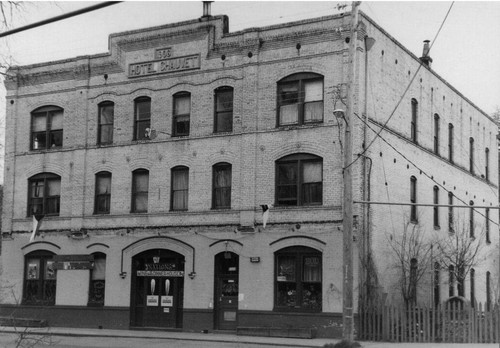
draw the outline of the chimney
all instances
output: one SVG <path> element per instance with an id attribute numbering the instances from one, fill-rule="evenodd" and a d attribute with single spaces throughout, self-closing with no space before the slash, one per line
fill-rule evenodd
<path id="1" fill-rule="evenodd" d="M 424 43 L 422 57 L 420 57 L 421 62 L 430 68 L 433 60 L 432 59 L 429 55 L 430 47 L 429 42 L 430 44 L 430 40 L 424 40 Z"/>
<path id="2" fill-rule="evenodd" d="M 214 1 L 203 1 L 203 14 L 202 18 L 207 18 L 211 17 L 211 3 Z"/>

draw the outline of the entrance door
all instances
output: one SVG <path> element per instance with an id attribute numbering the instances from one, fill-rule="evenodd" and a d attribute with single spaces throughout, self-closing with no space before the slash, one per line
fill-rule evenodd
<path id="1" fill-rule="evenodd" d="M 238 290 L 239 258 L 237 254 L 230 252 L 223 252 L 215 256 L 215 321 L 216 329 L 223 330 L 236 330 L 237 324 L 238 298 Z"/>
<path id="2" fill-rule="evenodd" d="M 153 249 L 134 256 L 133 260 L 131 296 L 131 326 L 138 327 L 161 328 L 180 328 L 182 324 L 183 290 L 184 264 L 184 257 L 179 254 L 168 250 L 158 249 Z"/>

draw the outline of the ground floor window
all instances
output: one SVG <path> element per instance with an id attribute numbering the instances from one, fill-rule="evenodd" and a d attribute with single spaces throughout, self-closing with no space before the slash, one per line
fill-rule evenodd
<path id="1" fill-rule="evenodd" d="M 54 266 L 53 254 L 47 251 L 35 251 L 25 256 L 25 271 L 23 291 L 23 298 L 22 303 L 32 305 L 55 305 L 56 281 L 56 270 Z"/>
<path id="2" fill-rule="evenodd" d="M 106 254 L 97 252 L 93 254 L 94 258 L 94 268 L 90 272 L 90 282 L 89 293 L 88 306 L 104 306 L 105 284 L 106 262 Z"/>
<path id="3" fill-rule="evenodd" d="M 275 310 L 306 311 L 321 311 L 322 305 L 322 253 L 312 248 L 304 247 L 289 247 L 275 252 L 275 271 L 276 275 L 275 282 Z"/>

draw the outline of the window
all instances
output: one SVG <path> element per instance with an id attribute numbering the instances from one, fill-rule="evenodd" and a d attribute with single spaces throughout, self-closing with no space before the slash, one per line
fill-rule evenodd
<path id="1" fill-rule="evenodd" d="M 147 212 L 148 208 L 148 200 L 149 178 L 149 171 L 144 169 L 138 169 L 133 172 L 132 198 L 132 213 L 142 213 Z"/>
<path id="2" fill-rule="evenodd" d="M 47 251 L 35 251 L 25 256 L 25 273 L 23 292 L 23 299 L 22 303 L 26 305 L 55 305 L 56 281 L 56 275 L 57 275 L 53 259 L 53 254 Z"/>
<path id="3" fill-rule="evenodd" d="M 31 115 L 31 150 L 39 150 L 62 147 L 63 143 L 63 109 L 53 106 L 46 106 L 33 111 Z"/>
<path id="4" fill-rule="evenodd" d="M 183 167 L 179 166 L 171 169 L 171 210 L 188 210 L 188 198 L 189 176 L 189 170 L 187 167 Z"/>
<path id="5" fill-rule="evenodd" d="M 134 119 L 135 117 L 134 134 L 134 140 L 139 140 L 147 138 L 147 134 L 146 129 L 150 128 L 151 120 L 151 99 L 148 97 L 140 97 L 135 100 L 135 114 Z"/>
<path id="6" fill-rule="evenodd" d="M 454 290 L 455 282 L 455 270 L 453 265 L 451 265 L 448 267 L 449 277 L 449 297 L 453 297 L 455 292 Z"/>
<path id="7" fill-rule="evenodd" d="M 100 172 L 96 174 L 95 200 L 95 204 L 94 213 L 97 214 L 110 214 L 111 185 L 111 177 L 112 179 L 111 173 L 107 172 Z"/>
<path id="8" fill-rule="evenodd" d="M 106 254 L 98 252 L 93 254 L 94 258 L 94 268 L 90 272 L 90 277 L 88 306 L 104 306 L 105 286 L 106 260 Z"/>
<path id="9" fill-rule="evenodd" d="M 470 145 L 469 148 L 469 169 L 470 173 L 474 174 L 474 139 L 471 137 L 469 140 Z"/>
<path id="10" fill-rule="evenodd" d="M 433 288 L 434 302 L 435 307 L 439 306 L 440 300 L 440 264 L 437 262 L 435 262 L 434 265 Z"/>
<path id="11" fill-rule="evenodd" d="M 415 143 L 417 143 L 417 130 L 418 108 L 418 104 L 417 100 L 413 98 L 412 100 L 411 98 L 411 140 Z"/>
<path id="12" fill-rule="evenodd" d="M 451 163 L 453 163 L 453 153 L 454 135 L 454 128 L 453 124 L 449 123 L 448 128 L 448 158 Z"/>
<path id="13" fill-rule="evenodd" d="M 415 176 L 412 176 L 410 180 L 410 201 L 413 205 L 417 203 L 417 180 Z M 411 206 L 410 215 L 410 221 L 414 223 L 418 223 L 417 208 L 416 204 Z"/>
<path id="14" fill-rule="evenodd" d="M 29 178 L 28 216 L 41 214 L 44 215 L 59 215 L 60 209 L 61 179 L 58 175 L 50 173 L 42 173 Z"/>
<path id="15" fill-rule="evenodd" d="M 290 247 L 277 251 L 275 254 L 276 275 L 275 284 L 275 310 L 302 311 L 321 311 L 322 307 L 322 255 L 319 251 L 306 247 Z"/>
<path id="16" fill-rule="evenodd" d="M 454 209 L 453 211 L 454 196 L 452 192 L 448 192 L 448 206 L 449 204 L 448 211 L 448 224 L 449 232 L 452 233 L 454 232 Z"/>
<path id="17" fill-rule="evenodd" d="M 231 164 L 225 163 L 220 163 L 213 166 L 213 200 L 212 205 L 213 209 L 229 209 L 231 206 L 231 189 L 232 171 Z"/>
<path id="18" fill-rule="evenodd" d="M 323 76 L 311 73 L 302 73 L 300 74 L 295 74 L 281 80 L 278 84 L 278 126 L 295 125 L 300 125 L 308 123 L 323 122 Z"/>
<path id="19" fill-rule="evenodd" d="M 471 306 L 474 307 L 475 307 L 475 270 L 473 267 L 470 271 L 470 296 Z"/>
<path id="20" fill-rule="evenodd" d="M 485 213 L 485 235 L 486 243 L 491 243 L 490 234 L 490 209 L 488 208 L 486 208 Z"/>
<path id="21" fill-rule="evenodd" d="M 439 203 L 439 188 L 436 186 L 434 186 L 433 191 L 433 202 L 435 206 L 433 207 L 433 216 L 434 228 L 440 228 L 439 219 L 439 207 L 437 206 Z"/>
<path id="22" fill-rule="evenodd" d="M 439 142 L 440 124 L 440 118 L 438 114 L 435 114 L 434 117 L 434 153 L 438 155 L 439 155 Z"/>
<path id="23" fill-rule="evenodd" d="M 489 150 L 487 147 L 485 150 L 485 178 L 488 182 L 489 180 Z"/>
<path id="24" fill-rule="evenodd" d="M 305 205 L 321 205 L 323 189 L 322 185 L 323 177 L 323 171 L 322 158 L 308 154 L 295 154 L 281 158 L 276 163 L 276 179 L 277 177 L 276 200 L 278 205 L 298 206 Z"/>
<path id="25" fill-rule="evenodd" d="M 412 258 L 410 261 L 409 285 L 409 290 L 408 299 L 410 303 L 415 304 L 416 304 L 417 300 L 417 292 L 418 270 L 418 262 L 416 258 Z"/>
<path id="26" fill-rule="evenodd" d="M 97 141 L 98 145 L 112 144 L 113 140 L 114 111 L 114 103 L 110 102 L 104 102 L 99 104 L 99 109 L 98 132 L 98 137 Z"/>
<path id="27" fill-rule="evenodd" d="M 185 136 L 189 135 L 190 127 L 190 116 L 191 98 L 190 93 L 186 92 L 180 92 L 175 94 L 173 99 L 174 103 L 173 116 L 173 136 Z"/>
<path id="28" fill-rule="evenodd" d="M 474 202 L 472 201 L 471 200 L 469 204 L 471 207 L 469 210 L 469 230 L 470 238 L 474 238 L 475 237 L 474 228 L 475 223 L 474 220 L 474 207 L 473 209 Z"/>
<path id="29" fill-rule="evenodd" d="M 220 87 L 215 90 L 215 108 L 214 131 L 215 133 L 222 132 L 232 132 L 233 122 L 233 87 Z"/>
<path id="30" fill-rule="evenodd" d="M 491 309 L 491 274 L 488 270 L 486 273 L 486 307 L 487 311 L 490 311 Z"/>

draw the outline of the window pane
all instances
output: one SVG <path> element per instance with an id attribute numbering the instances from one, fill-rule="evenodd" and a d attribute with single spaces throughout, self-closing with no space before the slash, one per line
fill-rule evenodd
<path id="1" fill-rule="evenodd" d="M 280 106 L 280 125 L 294 124 L 298 123 L 298 104 L 292 104 L 290 105 L 284 105 Z"/>
<path id="2" fill-rule="evenodd" d="M 36 198 L 45 196 L 44 195 L 44 181 L 42 180 L 38 181 L 32 181 L 31 184 L 31 197 L 35 197 Z"/>
<path id="3" fill-rule="evenodd" d="M 216 188 L 215 191 L 215 207 L 221 208 L 224 207 L 230 207 L 231 193 L 231 189 L 230 187 L 228 188 Z"/>
<path id="4" fill-rule="evenodd" d="M 149 181 L 149 177 L 148 173 L 144 172 L 140 172 L 138 173 L 134 173 L 134 186 L 135 192 L 146 192 L 148 191 Z"/>
<path id="5" fill-rule="evenodd" d="M 114 120 L 114 105 L 109 104 L 111 105 L 105 105 L 100 107 L 100 123 L 103 124 L 113 124 Z"/>
<path id="6" fill-rule="evenodd" d="M 48 189 L 47 192 L 48 196 L 59 196 L 61 191 L 61 183 L 59 179 L 53 179 L 51 180 L 47 180 Z"/>
<path id="7" fill-rule="evenodd" d="M 174 98 L 174 113 L 175 115 L 188 114 L 190 113 L 190 97 L 191 96 L 188 95 L 184 96 L 178 96 Z"/>
<path id="8" fill-rule="evenodd" d="M 143 194 L 136 194 L 135 199 L 135 211 L 138 212 L 145 212 L 147 211 L 148 201 L 148 197 L 147 193 Z"/>
<path id="9" fill-rule="evenodd" d="M 112 143 L 113 135 L 113 125 L 102 125 L 100 129 L 100 138 L 99 140 L 100 144 Z"/>
<path id="10" fill-rule="evenodd" d="M 146 100 L 144 101 L 140 101 L 136 103 L 136 120 L 139 120 L 150 119 L 150 110 L 151 102 L 150 100 Z"/>
<path id="11" fill-rule="evenodd" d="M 173 189 L 176 190 L 180 190 L 187 189 L 188 187 L 188 171 L 186 170 L 174 170 L 176 171 L 172 171 L 173 179 Z"/>
<path id="12" fill-rule="evenodd" d="M 27 268 L 26 279 L 39 279 L 40 264 L 40 260 L 38 259 L 28 259 L 27 262 Z"/>
<path id="13" fill-rule="evenodd" d="M 177 135 L 188 135 L 190 127 L 189 126 L 189 116 L 182 116 L 180 117 L 176 117 L 175 122 L 174 128 L 176 136 Z"/>
<path id="14" fill-rule="evenodd" d="M 45 212 L 48 214 L 55 214 L 59 213 L 60 209 L 60 199 L 57 195 L 57 197 L 47 198 L 46 201 L 47 206 Z"/>
<path id="15" fill-rule="evenodd" d="M 47 133 L 44 131 L 45 132 L 33 133 L 33 138 L 32 147 L 34 150 L 45 149 L 47 145 Z"/>
<path id="16" fill-rule="evenodd" d="M 59 111 L 53 111 L 48 114 L 51 115 L 51 119 L 50 117 L 51 122 L 50 129 L 53 130 L 63 129 L 63 111 L 61 110 L 57 110 Z"/>
<path id="17" fill-rule="evenodd" d="M 147 120 L 143 121 L 137 121 L 137 135 L 136 139 L 145 139 L 146 137 L 146 129 L 149 128 L 150 128 L 150 120 Z"/>
<path id="18" fill-rule="evenodd" d="M 216 101 L 216 111 L 218 112 L 225 111 L 229 111 L 233 109 L 233 93 L 232 89 L 227 91 L 223 91 L 225 92 L 218 91 L 216 95 L 217 100 Z"/>
<path id="19" fill-rule="evenodd" d="M 322 101 L 323 99 L 323 81 L 309 81 L 305 82 L 305 97 L 304 102 L 318 101 Z"/>
<path id="20" fill-rule="evenodd" d="M 296 184 L 297 182 L 297 165 L 296 163 L 293 163 L 289 164 L 280 164 L 278 167 L 278 184 Z"/>
<path id="21" fill-rule="evenodd" d="M 232 112 L 218 112 L 216 118 L 216 123 L 217 127 L 216 132 L 231 132 L 232 130 L 232 116 L 233 116 Z"/>
<path id="22" fill-rule="evenodd" d="M 46 131 L 46 123 L 47 125 L 46 117 L 46 113 L 42 113 L 44 114 L 33 114 L 32 123 L 32 132 L 35 132 Z"/>
<path id="23" fill-rule="evenodd" d="M 104 257 L 96 257 L 94 260 L 94 268 L 91 273 L 92 277 L 91 276 L 91 280 L 103 280 L 105 279 L 106 267 L 106 258 Z"/>
<path id="24" fill-rule="evenodd" d="M 317 256 L 306 256 L 303 260 L 303 281 L 308 282 L 320 282 L 321 280 L 321 269 L 320 258 Z"/>
<path id="25" fill-rule="evenodd" d="M 45 275 L 45 279 L 48 280 L 56 279 L 56 271 L 54 267 L 54 261 L 48 260 L 47 262 L 46 260 Z"/>
<path id="26" fill-rule="evenodd" d="M 296 279 L 296 256 L 279 256 L 278 259 L 277 281 L 279 282 L 283 281 L 290 282 L 294 282 Z"/>
<path id="27" fill-rule="evenodd" d="M 322 182 L 322 163 L 320 162 L 307 162 L 303 164 L 303 182 L 305 183 Z"/>
<path id="28" fill-rule="evenodd" d="M 111 192 L 111 176 L 98 176 L 97 179 L 96 190 L 97 188 L 97 194 L 106 194 Z"/>
<path id="29" fill-rule="evenodd" d="M 321 283 L 303 283 L 302 298 L 302 308 L 320 310 L 322 303 Z"/>
<path id="30" fill-rule="evenodd" d="M 298 82 L 293 82 L 295 83 L 284 84 L 280 85 L 279 90 L 279 101 L 280 105 L 297 104 L 299 101 L 299 87 Z"/>
<path id="31" fill-rule="evenodd" d="M 319 101 L 315 102 L 310 102 L 305 104 L 304 107 L 304 122 L 309 122 L 322 121 L 323 119 L 323 103 L 322 101 Z"/>
<path id="32" fill-rule="evenodd" d="M 282 307 L 286 307 L 295 308 L 297 305 L 297 298 L 296 283 L 282 283 L 278 282 L 277 287 L 277 306 Z"/>
<path id="33" fill-rule="evenodd" d="M 49 146 L 52 147 L 58 147 L 62 146 L 63 138 L 63 131 L 61 130 L 50 131 L 50 141 Z"/>
<path id="34" fill-rule="evenodd" d="M 172 195 L 173 202 L 172 210 L 186 210 L 188 207 L 188 193 L 187 189 L 182 191 L 177 191 L 173 192 L 173 197 Z"/>

